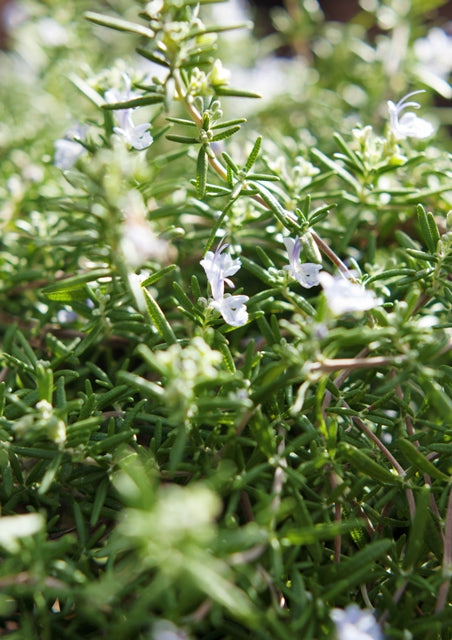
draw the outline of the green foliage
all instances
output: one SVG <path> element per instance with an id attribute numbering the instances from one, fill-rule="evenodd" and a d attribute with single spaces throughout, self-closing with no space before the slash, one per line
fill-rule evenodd
<path id="1" fill-rule="evenodd" d="M 187 0 L 68 2 L 28 0 L 11 34 L 10 50 L 0 53 L 1 368 L 0 373 L 0 633 L 16 638 L 162 638 L 164 628 L 178 638 L 283 640 L 335 638 L 330 611 L 354 603 L 374 610 L 388 638 L 448 640 L 450 631 L 452 420 L 452 267 L 451 172 L 446 108 L 430 108 L 433 91 L 450 98 L 447 79 L 427 72 L 416 56 L 416 41 L 425 36 L 437 2 L 371 2 L 350 24 L 328 23 L 316 2 L 290 2 L 272 15 L 276 33 L 262 43 L 217 12 L 219 3 Z M 387 123 L 385 100 L 397 101 L 414 86 L 428 89 L 420 100 L 438 132 L 431 138 L 401 137 Z M 235 295 L 247 297 L 244 322 L 228 323 L 221 298 L 199 264 L 224 238 L 231 263 Z M 372 304 L 337 312 L 325 284 L 305 288 L 294 273 L 283 240 L 300 238 L 301 262 L 346 275 L 332 285 Z M 246 73 L 246 60 L 283 45 L 294 53 L 284 70 L 278 57 L 264 58 L 263 87 L 254 87 L 259 63 L 241 84 L 224 66 L 240 58 L 235 74 Z M 273 84 L 278 91 L 260 103 Z"/>

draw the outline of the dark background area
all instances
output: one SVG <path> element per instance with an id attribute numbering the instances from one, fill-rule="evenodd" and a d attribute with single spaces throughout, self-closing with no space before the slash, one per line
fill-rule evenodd
<path id="1" fill-rule="evenodd" d="M 324 13 L 327 20 L 332 20 L 346 22 L 353 18 L 360 10 L 359 0 L 319 0 L 319 3 Z M 270 12 L 273 7 L 285 5 L 283 0 L 249 0 L 250 4 L 254 8 L 256 21 L 259 29 L 264 33 L 269 33 L 272 29 L 270 16 Z M 8 39 L 7 26 L 2 18 L 5 6 L 13 4 L 15 0 L 0 0 L 0 49 L 8 49 Z M 441 7 L 433 12 L 432 19 L 439 19 L 440 22 L 450 20 L 452 20 L 452 1 L 448 1 Z"/>
<path id="2" fill-rule="evenodd" d="M 346 22 L 350 20 L 361 11 L 359 0 L 318 0 L 327 20 Z M 249 0 L 255 21 L 257 33 L 264 35 L 272 32 L 272 24 L 270 16 L 271 8 L 297 2 L 297 0 L 289 0 L 285 3 L 284 0 Z M 7 24 L 5 20 L 6 8 L 21 0 L 0 0 L 0 49 L 7 49 L 9 43 Z M 441 7 L 433 11 L 431 17 L 432 21 L 444 25 L 448 20 L 452 20 L 452 0 L 449 0 Z"/>
<path id="3" fill-rule="evenodd" d="M 326 19 L 346 22 L 352 18 L 362 10 L 359 4 L 359 0 L 318 0 Z M 283 0 L 249 0 L 250 5 L 268 14 L 272 7 L 277 6 L 284 6 Z M 446 19 L 452 19 L 452 1 L 448 1 L 441 7 L 433 12 L 438 16 Z"/>

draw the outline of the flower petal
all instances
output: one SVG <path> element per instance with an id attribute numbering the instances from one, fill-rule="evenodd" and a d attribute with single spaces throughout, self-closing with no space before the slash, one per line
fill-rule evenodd
<path id="1" fill-rule="evenodd" d="M 241 268 L 241 263 L 239 258 L 234 259 L 228 254 L 221 253 L 228 247 L 220 242 L 215 253 L 208 251 L 200 263 L 204 269 L 212 291 L 212 295 L 215 300 L 222 300 L 224 293 L 224 284 L 226 283 L 230 288 L 235 287 L 229 277 L 235 274 Z"/>
<path id="2" fill-rule="evenodd" d="M 322 265 L 315 263 L 304 263 L 299 266 L 294 276 L 301 285 L 306 288 L 310 288 L 316 286 L 320 284 L 319 277 L 319 273 L 322 269 Z"/>
<path id="3" fill-rule="evenodd" d="M 341 275 L 334 277 L 325 272 L 321 272 L 318 277 L 324 291 L 327 301 L 328 306 L 334 315 L 340 315 L 348 312 L 369 310 L 381 304 L 381 299 L 377 298 L 374 292 L 365 289 L 362 285 L 351 282 Z"/>
<path id="4" fill-rule="evenodd" d="M 81 144 L 73 140 L 63 139 L 59 139 L 54 142 L 55 153 L 54 158 L 54 163 L 57 168 L 64 170 L 72 168 L 76 162 L 78 158 L 86 152 L 86 148 Z"/>
<path id="5" fill-rule="evenodd" d="M 220 312 L 225 322 L 231 326 L 242 326 L 248 322 L 248 313 L 245 304 L 249 299 L 249 297 L 245 295 L 237 295 L 233 296 L 228 296 L 219 300 L 215 300 L 211 302 L 211 306 Z"/>
<path id="6" fill-rule="evenodd" d="M 421 106 L 416 102 L 407 100 L 412 96 L 424 92 L 422 90 L 412 92 L 403 97 L 397 104 L 391 101 L 387 102 L 390 119 L 390 127 L 396 139 L 401 139 L 411 137 L 421 139 L 429 137 L 433 133 L 434 129 L 432 124 L 426 120 L 417 116 L 412 112 L 406 112 L 401 117 L 401 113 L 408 108 L 418 109 Z"/>
<path id="7" fill-rule="evenodd" d="M 406 137 L 414 137 L 420 139 L 426 138 L 431 136 L 434 130 L 433 124 L 411 112 L 407 112 L 399 119 L 399 131 Z"/>
<path id="8" fill-rule="evenodd" d="M 383 640 L 383 633 L 371 610 L 362 610 L 355 604 L 351 604 L 344 610 L 335 608 L 331 612 L 331 617 L 336 627 L 337 640 Z"/>

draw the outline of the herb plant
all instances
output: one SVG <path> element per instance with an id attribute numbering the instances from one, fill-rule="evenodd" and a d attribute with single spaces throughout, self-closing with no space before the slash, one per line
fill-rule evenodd
<path id="1" fill-rule="evenodd" d="M 452 323 L 452 182 L 447 107 L 433 107 L 435 94 L 450 100 L 449 69 L 425 57 L 425 42 L 451 49 L 450 37 L 433 24 L 440 1 L 363 0 L 361 13 L 350 24 L 327 23 L 317 2 L 298 0 L 273 13 L 276 32 L 262 43 L 253 38 L 246 14 L 241 25 L 227 19 L 235 4 L 188 0 L 45 2 L 15 3 L 8 50 L 0 54 L 1 361 L 0 384 L 0 634 L 16 638 L 201 640 L 450 639 L 451 620 L 450 583 L 452 568 Z M 292 55 L 285 60 L 267 51 L 284 46 Z"/>

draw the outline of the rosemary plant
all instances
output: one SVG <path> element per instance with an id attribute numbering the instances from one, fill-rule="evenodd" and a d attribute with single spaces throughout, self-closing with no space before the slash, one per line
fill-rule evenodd
<path id="1" fill-rule="evenodd" d="M 451 38 L 434 23 L 441 0 L 361 2 L 362 12 L 350 24 L 327 23 L 318 2 L 297 0 L 274 12 L 275 34 L 260 42 L 253 37 L 248 14 L 233 2 L 179 0 L 72 2 L 26 0 L 9 6 L 9 50 L 0 54 L 1 353 L 0 392 L 0 635 L 26 639 L 293 640 L 450 639 L 452 554 L 452 322 L 452 180 L 447 107 L 433 106 L 435 94 L 450 100 Z M 284 46 L 289 59 L 269 53 Z"/>

